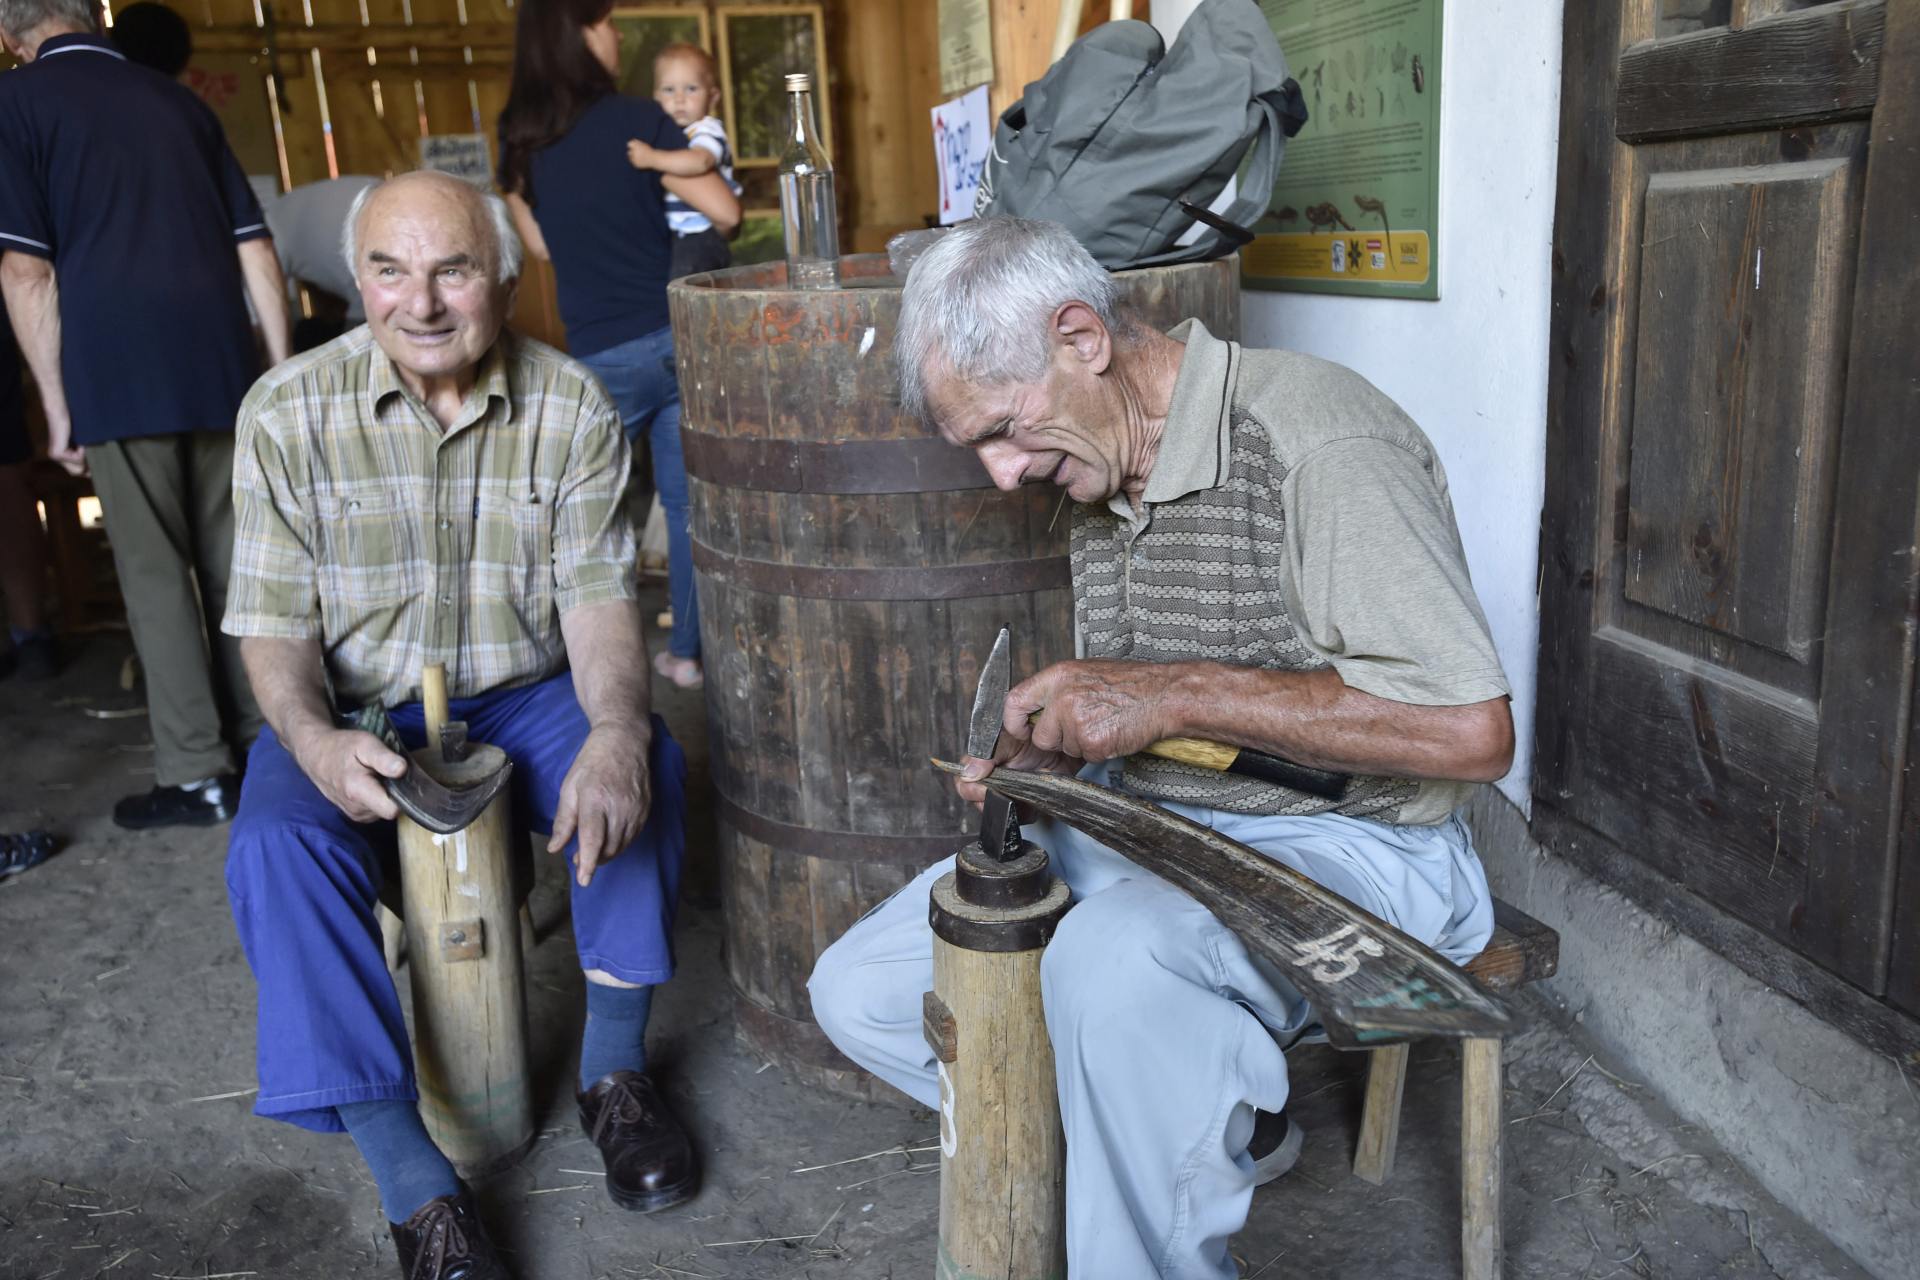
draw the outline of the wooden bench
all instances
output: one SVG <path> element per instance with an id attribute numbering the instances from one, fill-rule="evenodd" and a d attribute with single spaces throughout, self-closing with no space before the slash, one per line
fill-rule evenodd
<path id="1" fill-rule="evenodd" d="M 1502 1041 L 1494 1037 L 1462 1040 L 1462 1100 L 1461 1155 L 1463 1274 L 1466 1280 L 1494 1280 L 1502 1271 L 1501 1190 L 1502 1166 Z M 1495 929 L 1484 951 L 1463 967 L 1491 991 L 1506 993 L 1556 973 L 1559 941 L 1557 932 L 1501 900 L 1495 899 Z M 1410 1045 L 1403 1042 L 1371 1051 L 1360 1135 L 1353 1167 L 1354 1175 L 1379 1186 L 1393 1170 Z"/>

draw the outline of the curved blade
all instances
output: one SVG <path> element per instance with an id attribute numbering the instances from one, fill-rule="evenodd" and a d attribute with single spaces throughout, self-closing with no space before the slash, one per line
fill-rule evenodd
<path id="1" fill-rule="evenodd" d="M 448 788 L 416 764 L 398 779 L 383 779 L 385 788 L 403 814 L 422 827 L 436 834 L 447 835 L 461 830 L 478 818 L 493 798 L 507 785 L 512 773 L 511 761 L 478 782 L 462 787 Z"/>
<path id="2" fill-rule="evenodd" d="M 1001 732 L 1005 701 L 1010 685 L 1010 631 L 1004 626 L 1000 631 L 988 657 L 982 668 L 971 712 L 966 750 L 968 755 L 979 758 L 991 758 Z"/>
<path id="3" fill-rule="evenodd" d="M 1419 1035 L 1487 1037 L 1508 1035 L 1522 1026 L 1517 1012 L 1458 967 L 1416 940 L 1299 873 L 1249 847 L 1137 797 L 1067 777 L 1000 768 L 984 785 L 1084 832 L 1191 895 L 1306 995 L 1337 1048 L 1369 1048 Z M 951 773 L 958 766 L 933 762 Z"/>

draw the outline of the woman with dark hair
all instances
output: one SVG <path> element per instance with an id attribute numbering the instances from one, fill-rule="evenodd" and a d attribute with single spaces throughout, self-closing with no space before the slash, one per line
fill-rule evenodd
<path id="1" fill-rule="evenodd" d="M 683 178 L 632 168 L 626 146 L 634 138 L 665 151 L 686 148 L 686 136 L 657 103 L 617 92 L 620 36 L 612 20 L 612 0 L 522 0 L 517 20 L 515 58 L 509 97 L 501 118 L 499 179 L 529 252 L 554 264 L 559 305 L 571 353 L 595 372 L 618 405 L 638 461 L 643 441 L 650 446 L 653 481 L 661 499 L 669 534 L 669 585 L 673 623 L 668 649 L 655 659 L 656 670 L 684 688 L 703 682 L 687 513 L 687 487 L 679 431 L 680 407 L 666 297 L 673 241 L 665 213 L 665 193 L 672 192 L 729 235 L 740 222 L 740 202 L 717 172 Z"/>

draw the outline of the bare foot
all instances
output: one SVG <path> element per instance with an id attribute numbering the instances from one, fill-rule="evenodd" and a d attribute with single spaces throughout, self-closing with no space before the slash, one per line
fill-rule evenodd
<path id="1" fill-rule="evenodd" d="M 704 679 L 702 665 L 698 660 L 677 657 L 664 650 L 654 658 L 654 665 L 657 672 L 681 688 L 692 689 L 703 687 Z"/>

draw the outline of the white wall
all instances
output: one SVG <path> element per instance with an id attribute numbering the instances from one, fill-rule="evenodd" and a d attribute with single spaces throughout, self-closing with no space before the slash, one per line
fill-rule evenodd
<path id="1" fill-rule="evenodd" d="M 1534 0 L 1445 0 L 1439 236 L 1440 302 L 1427 302 L 1250 291 L 1242 299 L 1248 345 L 1298 349 L 1354 367 L 1398 401 L 1430 435 L 1446 466 L 1471 570 L 1513 689 L 1518 748 L 1514 767 L 1500 789 L 1528 809 L 1537 647 L 1537 544 L 1544 480 L 1551 235 L 1557 150 L 1561 6 Z M 1152 0 L 1153 22 L 1170 41 L 1199 0 Z"/>

